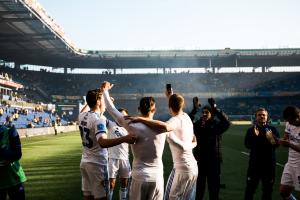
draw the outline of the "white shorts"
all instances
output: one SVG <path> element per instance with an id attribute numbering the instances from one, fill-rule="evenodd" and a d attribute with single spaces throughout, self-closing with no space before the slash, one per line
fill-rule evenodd
<path id="1" fill-rule="evenodd" d="M 283 173 L 282 174 L 281 181 L 281 185 L 285 185 L 293 187 L 295 190 L 300 191 L 300 168 L 298 167 L 294 167 L 292 166 L 288 163 L 286 163 L 284 169 Z"/>
<path id="2" fill-rule="evenodd" d="M 80 164 L 80 168 L 82 179 L 82 189 L 84 196 L 88 196 L 90 195 L 94 196 L 95 200 L 97 198 L 102 198 L 107 196 L 109 192 L 108 169 L 107 171 L 107 165 L 101 165 L 93 163 L 81 162 Z"/>
<path id="3" fill-rule="evenodd" d="M 119 173 L 120 178 L 130 178 L 131 174 L 131 168 L 129 160 L 119 159 L 109 158 L 109 162 L 108 166 L 109 170 L 109 178 L 116 178 Z"/>
<path id="4" fill-rule="evenodd" d="M 131 200 L 163 200 L 164 190 L 164 183 L 163 178 L 162 176 L 162 180 L 155 182 L 145 182 L 132 179 L 130 187 L 129 198 Z"/>
<path id="5" fill-rule="evenodd" d="M 170 174 L 166 187 L 165 197 L 164 200 L 174 200 L 178 199 L 185 200 L 194 200 L 196 196 L 196 186 L 198 174 L 198 173 L 197 169 L 191 172 L 184 172 L 173 169 Z"/>

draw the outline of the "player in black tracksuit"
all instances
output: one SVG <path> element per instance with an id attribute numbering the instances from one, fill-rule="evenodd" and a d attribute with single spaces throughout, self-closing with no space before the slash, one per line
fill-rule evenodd
<path id="1" fill-rule="evenodd" d="M 271 126 L 267 124 L 268 112 L 263 108 L 261 108 L 256 111 L 256 121 L 254 125 L 247 131 L 245 139 L 245 145 L 250 151 L 249 163 L 248 167 L 247 176 L 245 195 L 244 200 L 252 200 L 257 187 L 260 180 L 262 181 L 262 200 L 272 200 L 272 193 L 275 176 L 275 169 L 276 165 L 275 154 L 275 148 L 278 147 L 277 138 L 279 138 L 279 134 L 275 127 Z"/>
<path id="2" fill-rule="evenodd" d="M 224 113 L 217 109 L 214 99 L 210 98 L 209 102 L 211 106 L 207 106 L 203 107 L 202 115 L 200 119 L 194 123 L 194 133 L 197 139 L 197 145 L 194 150 L 194 155 L 197 161 L 198 165 L 198 176 L 197 183 L 196 200 L 202 200 L 204 197 L 206 181 L 207 180 L 209 195 L 210 200 L 219 200 L 220 172 L 220 167 L 222 159 L 221 156 L 221 135 L 230 127 L 230 123 L 227 117 Z"/>

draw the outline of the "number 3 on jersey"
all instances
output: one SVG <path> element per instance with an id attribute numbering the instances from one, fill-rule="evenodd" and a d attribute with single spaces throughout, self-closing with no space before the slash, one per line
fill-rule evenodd
<path id="1" fill-rule="evenodd" d="M 85 127 L 79 126 L 80 133 L 82 141 L 82 145 L 88 148 L 91 148 L 93 146 L 93 142 L 91 138 L 89 137 L 90 131 L 89 129 Z"/>

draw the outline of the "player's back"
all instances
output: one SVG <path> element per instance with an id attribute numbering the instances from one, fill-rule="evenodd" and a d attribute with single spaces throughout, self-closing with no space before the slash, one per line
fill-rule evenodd
<path id="1" fill-rule="evenodd" d="M 132 175 L 135 179 L 143 181 L 154 181 L 158 176 L 163 175 L 163 168 L 162 157 L 166 136 L 166 134 L 164 133 L 159 134 L 154 131 L 145 125 L 141 123 L 133 123 L 129 125 L 129 131 L 137 135 L 137 139 L 136 143 L 131 145 L 131 147 L 134 159 L 133 162 L 133 168 Z"/>
<path id="2" fill-rule="evenodd" d="M 186 150 L 185 150 L 177 145 L 169 138 L 168 139 L 168 143 L 169 143 L 172 155 L 174 167 L 176 167 L 176 169 L 185 171 L 189 171 L 193 169 L 197 166 L 197 163 L 195 159 L 191 148 L 186 147 Z M 183 113 L 184 114 L 181 114 L 171 118 L 168 122 L 171 126 L 176 128 L 175 129 L 171 134 L 175 134 L 177 138 L 178 138 L 187 145 L 192 145 L 192 141 L 194 137 L 193 125 L 191 120 L 187 114 Z"/>
<path id="3" fill-rule="evenodd" d="M 82 158 L 81 162 L 89 162 L 96 163 L 104 165 L 106 165 L 108 160 L 108 153 L 106 148 L 101 148 L 99 144 L 98 143 L 97 139 L 101 134 L 106 133 L 106 119 L 103 115 L 99 116 L 101 114 L 90 111 L 88 112 L 80 113 L 79 116 L 79 128 L 81 136 L 83 148 L 82 153 Z"/>

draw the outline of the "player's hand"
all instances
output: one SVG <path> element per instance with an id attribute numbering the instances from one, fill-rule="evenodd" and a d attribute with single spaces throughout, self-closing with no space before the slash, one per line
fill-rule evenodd
<path id="1" fill-rule="evenodd" d="M 210 104 L 211 108 L 214 108 L 212 109 L 216 108 L 216 102 L 214 98 L 208 98 L 208 103 Z"/>
<path id="2" fill-rule="evenodd" d="M 285 147 L 290 147 L 290 143 L 289 140 L 280 138 L 279 140 L 278 138 L 278 144 L 279 144 Z"/>
<path id="3" fill-rule="evenodd" d="M 129 133 L 129 134 L 125 136 L 125 142 L 131 144 L 132 144 L 136 143 L 137 137 L 135 134 Z"/>
<path id="4" fill-rule="evenodd" d="M 103 91 L 107 91 L 110 90 L 113 86 L 114 85 L 107 81 L 104 81 L 101 85 L 100 89 Z"/>

